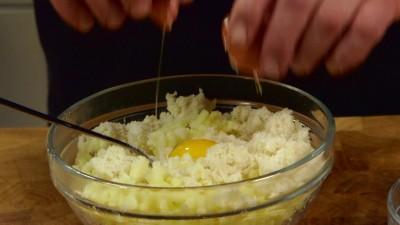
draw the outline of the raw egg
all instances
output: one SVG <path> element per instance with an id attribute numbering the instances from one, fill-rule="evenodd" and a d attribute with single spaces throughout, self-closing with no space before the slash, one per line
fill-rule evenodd
<path id="1" fill-rule="evenodd" d="M 207 154 L 207 150 L 212 146 L 216 144 L 214 141 L 206 139 L 194 139 L 190 140 L 187 140 L 178 145 L 170 154 L 170 157 L 174 157 L 178 156 L 180 157 L 187 153 L 188 154 L 194 159 L 200 158 L 201 157 L 205 157 Z"/>

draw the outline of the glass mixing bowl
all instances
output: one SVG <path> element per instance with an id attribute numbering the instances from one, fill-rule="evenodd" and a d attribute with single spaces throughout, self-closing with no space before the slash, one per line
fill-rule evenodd
<path id="1" fill-rule="evenodd" d="M 57 125 L 51 126 L 48 135 L 48 155 L 52 181 L 57 189 L 65 198 L 73 210 L 85 225 L 150 225 L 154 224 L 217 225 L 267 225 L 296 224 L 303 214 L 331 170 L 333 163 L 333 143 L 335 131 L 334 119 L 326 106 L 312 96 L 294 87 L 271 81 L 262 80 L 263 94 L 258 96 L 253 79 L 232 75 L 185 75 L 179 76 L 164 77 L 159 80 L 159 112 L 165 110 L 166 105 L 163 96 L 176 90 L 180 96 L 197 93 L 200 87 L 208 98 L 217 99 L 217 108 L 222 111 L 228 110 L 237 105 L 267 106 L 272 112 L 286 107 L 294 110 L 295 117 L 310 128 L 311 140 L 315 150 L 299 161 L 277 171 L 255 178 L 227 184 L 200 187 L 172 188 L 137 186 L 118 183 L 97 178 L 79 171 L 72 166 L 77 152 L 76 142 L 79 133 Z M 122 85 L 102 91 L 80 101 L 61 114 L 61 118 L 91 129 L 102 121 L 117 121 L 125 123 L 130 121 L 143 119 L 145 115 L 155 113 L 155 91 L 157 84 L 157 78 Z"/>
<path id="2" fill-rule="evenodd" d="M 389 193 L 387 199 L 388 219 L 388 225 L 400 225 L 400 179 L 398 179 L 392 186 L 389 191 Z"/>

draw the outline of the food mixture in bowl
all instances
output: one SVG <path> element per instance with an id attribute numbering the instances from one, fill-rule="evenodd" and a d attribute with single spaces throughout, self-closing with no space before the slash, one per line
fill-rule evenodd
<path id="1" fill-rule="evenodd" d="M 124 141 L 145 151 L 156 158 L 152 165 L 145 157 L 136 155 L 128 150 L 91 137 L 81 136 L 78 142 L 78 151 L 74 167 L 90 175 L 114 182 L 147 187 L 189 187 L 210 186 L 242 181 L 268 174 L 286 167 L 302 159 L 314 150 L 311 144 L 310 130 L 295 118 L 291 110 L 285 109 L 275 112 L 269 111 L 266 107 L 256 108 L 249 106 L 236 106 L 229 112 L 224 113 L 216 110 L 216 101 L 207 99 L 201 90 L 197 95 L 179 96 L 175 93 L 166 95 L 167 111 L 160 114 L 159 118 L 153 115 L 147 115 L 143 121 L 133 121 L 127 124 L 104 122 L 93 130 Z M 171 192 L 167 197 L 164 193 L 157 194 L 143 188 L 121 190 L 95 183 L 90 183 L 83 187 L 80 194 L 91 201 L 126 212 L 153 213 L 167 212 L 174 215 L 193 215 L 229 211 L 253 206 L 295 190 L 309 181 L 319 173 L 325 162 L 320 156 L 307 164 L 284 176 L 269 177 L 268 185 L 256 183 L 233 186 L 222 191 L 213 190 L 201 192 L 179 191 Z M 301 203 L 309 196 L 301 196 L 296 200 L 271 209 L 270 219 L 279 216 L 278 224 L 291 216 L 298 209 L 305 206 Z"/>

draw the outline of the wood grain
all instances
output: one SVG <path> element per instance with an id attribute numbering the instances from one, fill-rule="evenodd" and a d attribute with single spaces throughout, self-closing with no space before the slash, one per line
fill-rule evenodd
<path id="1" fill-rule="evenodd" d="M 320 193 L 311 206 L 301 224 L 306 225 L 382 225 L 386 224 L 386 199 L 389 188 L 400 175 L 400 116 L 383 116 L 379 117 L 361 117 L 337 118 L 337 134 L 335 142 L 336 160 L 332 174 L 324 184 Z M 26 129 L 0 129 L 0 225 L 81 225 L 64 200 L 57 192 L 50 181 L 45 144 L 47 128 L 28 128 Z"/>

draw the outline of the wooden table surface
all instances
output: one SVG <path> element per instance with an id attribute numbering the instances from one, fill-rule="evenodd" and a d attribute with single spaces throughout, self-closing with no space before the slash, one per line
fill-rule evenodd
<path id="1" fill-rule="evenodd" d="M 335 165 L 332 173 L 324 184 L 320 193 L 311 206 L 301 225 L 339 225 L 343 224 L 356 225 L 381 225 L 386 224 L 386 199 L 389 188 L 400 175 L 400 116 L 383 116 L 379 117 L 361 117 L 337 118 L 337 134 L 335 143 L 336 159 Z M 49 174 L 45 146 L 46 128 L 28 128 L 26 129 L 0 129 L 0 225 L 81 225 L 61 196 L 52 185 Z"/>

